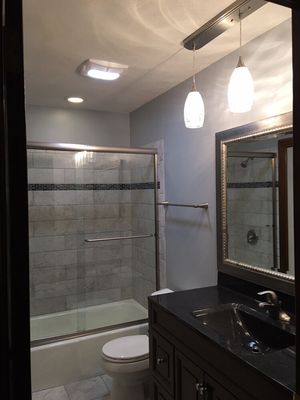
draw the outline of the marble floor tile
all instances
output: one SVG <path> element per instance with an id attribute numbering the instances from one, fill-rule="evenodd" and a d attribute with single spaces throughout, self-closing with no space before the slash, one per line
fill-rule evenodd
<path id="1" fill-rule="evenodd" d="M 110 393 L 112 386 L 112 378 L 108 375 L 103 375 L 101 376 L 107 387 Z"/>
<path id="2" fill-rule="evenodd" d="M 69 397 L 66 392 L 65 388 L 62 386 L 58 387 L 57 387 L 36 392 L 32 394 L 32 400 L 70 400 Z"/>
<path id="3" fill-rule="evenodd" d="M 69 396 L 70 400 L 101 400 L 109 394 L 109 391 L 104 381 L 101 377 L 94 377 L 89 379 L 83 380 L 65 385 L 65 388 Z"/>

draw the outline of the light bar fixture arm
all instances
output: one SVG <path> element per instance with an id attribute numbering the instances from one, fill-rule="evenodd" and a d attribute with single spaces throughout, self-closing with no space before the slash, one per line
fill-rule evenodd
<path id="1" fill-rule="evenodd" d="M 237 0 L 193 33 L 183 40 L 182 44 L 186 49 L 191 50 L 195 49 L 197 50 L 201 48 L 220 35 L 237 24 L 240 23 L 240 19 L 243 19 L 251 14 L 263 6 L 267 4 L 267 1 L 261 0 Z"/>

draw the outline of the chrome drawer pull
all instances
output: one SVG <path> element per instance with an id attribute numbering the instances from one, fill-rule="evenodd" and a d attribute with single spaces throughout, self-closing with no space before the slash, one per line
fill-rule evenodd
<path id="1" fill-rule="evenodd" d="M 205 395 L 207 391 L 207 387 L 202 384 L 204 383 L 196 383 L 195 387 L 196 389 L 196 391 L 198 391 L 200 395 L 200 396 L 204 396 Z"/>
<path id="2" fill-rule="evenodd" d="M 166 362 L 167 360 L 163 358 L 157 358 L 156 363 L 158 365 L 160 365 Z"/>

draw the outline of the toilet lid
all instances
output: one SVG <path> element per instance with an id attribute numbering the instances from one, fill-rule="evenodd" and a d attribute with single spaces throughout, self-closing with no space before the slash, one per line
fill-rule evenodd
<path id="1" fill-rule="evenodd" d="M 102 351 L 103 355 L 108 358 L 115 360 L 120 360 L 124 361 L 129 360 L 141 360 L 147 358 L 149 354 L 149 341 L 148 336 L 144 335 L 132 335 L 115 339 L 110 341 L 103 346 Z"/>

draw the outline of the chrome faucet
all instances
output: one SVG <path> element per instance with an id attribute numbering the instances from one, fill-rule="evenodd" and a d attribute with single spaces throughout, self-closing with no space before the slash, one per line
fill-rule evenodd
<path id="1" fill-rule="evenodd" d="M 259 307 L 263 309 L 266 309 L 269 316 L 274 319 L 283 322 L 289 322 L 291 318 L 286 312 L 281 309 L 281 300 L 280 302 L 277 295 L 275 292 L 270 290 L 265 290 L 267 291 L 263 291 L 256 293 L 261 296 L 266 295 L 266 302 L 261 302 L 259 303 Z"/>

